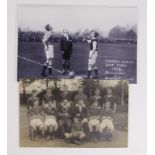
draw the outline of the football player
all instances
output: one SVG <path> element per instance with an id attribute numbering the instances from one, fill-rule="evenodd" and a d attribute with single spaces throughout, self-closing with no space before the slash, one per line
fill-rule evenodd
<path id="1" fill-rule="evenodd" d="M 38 94 L 37 90 L 32 90 L 32 94 L 28 99 L 27 103 L 27 107 L 28 111 L 30 109 L 32 109 L 34 101 L 37 100 L 39 101 Z"/>
<path id="2" fill-rule="evenodd" d="M 86 95 L 84 94 L 83 89 L 80 85 L 78 88 L 78 91 L 77 95 L 74 96 L 74 105 L 75 105 L 80 101 L 78 100 L 83 100 L 86 106 L 88 105 L 88 99 Z"/>
<path id="3" fill-rule="evenodd" d="M 42 104 L 44 106 L 50 102 L 48 101 L 50 101 L 54 102 L 55 100 L 55 98 L 53 94 L 52 93 L 52 88 L 50 88 L 48 87 L 45 94 L 44 93 Z"/>
<path id="4" fill-rule="evenodd" d="M 81 122 L 80 123 L 79 119 L 75 117 L 74 120 L 73 124 L 72 125 L 71 133 L 65 133 L 65 138 L 66 142 L 72 142 L 79 145 L 80 144 L 83 142 L 86 136 L 83 130 L 83 126 Z"/>
<path id="5" fill-rule="evenodd" d="M 114 113 L 116 112 L 117 104 L 116 103 L 116 99 L 114 95 L 113 96 L 112 91 L 109 87 L 107 90 L 107 94 L 104 98 L 104 103 L 109 102 L 110 102 L 111 109 L 112 109 Z"/>
<path id="6" fill-rule="evenodd" d="M 38 138 L 38 136 L 43 134 L 43 125 L 42 118 L 43 120 L 42 113 L 42 109 L 39 105 L 39 100 L 36 99 L 35 101 L 34 99 L 33 106 L 30 110 L 29 108 L 30 118 L 30 126 L 31 136 L 32 140 L 36 141 Z"/>
<path id="7" fill-rule="evenodd" d="M 68 30 L 63 30 L 63 35 L 61 39 L 61 50 L 63 53 L 62 58 L 63 56 L 63 74 L 67 74 L 69 73 L 70 65 L 70 59 L 72 52 L 72 42 L 73 42 L 72 38 L 69 34 Z"/>
<path id="8" fill-rule="evenodd" d="M 59 134 L 60 138 L 63 138 L 64 137 L 64 133 L 66 132 L 70 132 L 71 131 L 72 119 L 71 121 L 72 117 L 72 107 L 70 103 L 66 98 L 59 106 L 58 111 L 58 120 L 59 130 Z"/>
<path id="9" fill-rule="evenodd" d="M 96 100 L 99 104 L 100 107 L 102 107 L 103 100 L 101 96 L 100 90 L 98 89 L 95 90 L 95 94 L 92 98 L 91 96 L 91 102 L 92 104 L 94 100 L 95 101 Z"/>
<path id="10" fill-rule="evenodd" d="M 99 132 L 101 136 L 100 136 L 102 140 L 106 140 L 110 141 L 112 137 L 113 131 L 114 133 L 114 128 L 113 119 L 114 115 L 113 111 L 110 107 L 110 102 L 106 102 L 104 106 L 103 113 L 102 111 L 101 118 L 101 123 L 99 128 Z"/>
<path id="11" fill-rule="evenodd" d="M 89 79 L 92 71 L 94 71 L 95 75 L 94 78 L 97 78 L 98 76 L 98 70 L 96 62 L 98 55 L 98 42 L 97 38 L 99 34 L 94 30 L 92 30 L 90 34 L 91 36 L 91 40 L 87 40 L 89 44 L 90 50 L 89 55 L 88 68 L 88 72 L 86 78 Z"/>
<path id="12" fill-rule="evenodd" d="M 54 102 L 50 100 L 46 106 L 44 106 L 44 110 L 43 108 L 45 116 L 44 129 L 44 133 L 46 137 L 46 140 L 51 140 L 49 139 L 53 140 L 55 138 L 55 134 L 58 128 L 57 117 L 57 110 L 55 100 Z"/>
<path id="13" fill-rule="evenodd" d="M 88 129 L 88 125 L 87 112 L 86 106 L 83 100 L 82 99 L 80 100 L 79 101 L 75 106 L 74 109 L 74 115 L 73 113 L 74 117 L 74 118 L 78 118 L 80 122 L 81 122 L 83 126 L 83 130 L 86 135 L 89 131 Z"/>
<path id="14" fill-rule="evenodd" d="M 90 135 L 91 141 L 96 142 L 98 141 L 99 135 L 100 118 L 100 116 L 101 108 L 99 106 L 97 101 L 94 101 L 93 103 L 88 110 L 88 120 L 89 120 L 88 124 Z"/>
<path id="15" fill-rule="evenodd" d="M 53 27 L 49 24 L 48 23 L 45 27 L 45 29 L 46 31 L 42 40 L 44 47 L 44 49 L 46 57 L 46 61 L 43 67 L 41 75 L 44 77 L 46 76 L 46 72 L 45 74 L 47 67 L 48 69 L 49 75 L 52 75 L 52 67 L 54 55 L 54 51 L 53 42 L 54 42 L 53 35 Z"/>

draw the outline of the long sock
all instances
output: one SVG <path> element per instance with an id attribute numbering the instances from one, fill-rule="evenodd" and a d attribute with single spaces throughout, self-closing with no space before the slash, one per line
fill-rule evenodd
<path id="1" fill-rule="evenodd" d="M 47 66 L 45 64 L 42 69 L 42 73 L 40 74 L 45 75 L 46 75 L 45 72 L 47 68 Z"/>
<path id="2" fill-rule="evenodd" d="M 99 76 L 98 75 L 98 70 L 96 69 L 94 70 L 95 74 L 95 77 Z"/>
<path id="3" fill-rule="evenodd" d="M 69 71 L 70 66 L 69 61 L 66 66 L 67 70 Z"/>
<path id="4" fill-rule="evenodd" d="M 49 75 L 52 75 L 52 68 L 50 66 L 48 69 Z"/>
<path id="5" fill-rule="evenodd" d="M 88 70 L 87 77 L 90 78 L 91 72 L 92 71 Z"/>

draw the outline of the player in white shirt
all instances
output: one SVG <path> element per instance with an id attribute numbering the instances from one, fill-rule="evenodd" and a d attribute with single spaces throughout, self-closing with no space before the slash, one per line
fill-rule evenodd
<path id="1" fill-rule="evenodd" d="M 46 31 L 42 40 L 44 46 L 44 50 L 46 57 L 46 61 L 43 67 L 41 75 L 44 77 L 46 76 L 46 73 L 45 73 L 48 67 L 48 71 L 49 75 L 52 75 L 52 67 L 54 55 L 54 51 L 53 42 L 54 42 L 53 35 L 53 27 L 49 24 L 48 23 L 45 27 Z"/>

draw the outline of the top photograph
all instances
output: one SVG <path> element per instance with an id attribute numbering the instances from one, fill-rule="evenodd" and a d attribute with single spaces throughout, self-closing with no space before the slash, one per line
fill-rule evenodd
<path id="1" fill-rule="evenodd" d="M 92 79 L 115 80 L 129 80 L 129 83 L 133 84 L 137 83 L 137 15 L 138 8 L 134 7 L 120 7 L 98 6 L 72 6 L 60 5 L 62 6 L 54 5 L 19 5 L 17 8 L 17 21 L 18 51 L 18 67 L 17 80 L 24 78 L 46 78 L 69 79 L 73 78 L 78 79 Z"/>

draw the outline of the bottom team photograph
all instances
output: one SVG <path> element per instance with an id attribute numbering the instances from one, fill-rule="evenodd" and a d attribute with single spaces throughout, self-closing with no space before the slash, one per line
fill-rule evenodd
<path id="1" fill-rule="evenodd" d="M 19 117 L 20 119 L 20 147 L 63 147 L 70 148 L 68 147 L 91 148 L 115 148 L 128 147 L 128 80 L 105 80 L 83 79 L 52 79 L 47 78 L 43 79 L 21 79 L 19 82 L 19 89 L 20 111 Z"/>

